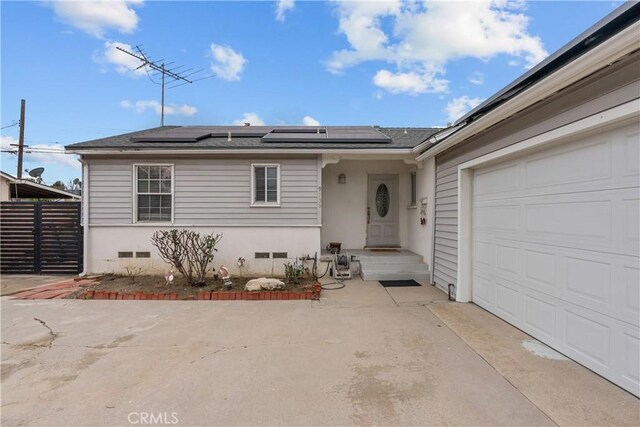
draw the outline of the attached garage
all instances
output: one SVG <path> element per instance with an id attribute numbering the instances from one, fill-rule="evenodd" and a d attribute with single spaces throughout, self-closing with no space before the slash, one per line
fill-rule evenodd
<path id="1" fill-rule="evenodd" d="M 640 397 L 640 73 L 638 4 L 626 4 L 459 120 L 438 139 L 438 134 L 424 144 L 418 160 L 435 157 L 436 167 L 433 214 L 433 284 L 445 290 L 453 285 L 457 301 L 474 303 L 519 328 L 632 393 Z M 589 44 L 597 33 L 601 44 Z"/>
<path id="2" fill-rule="evenodd" d="M 470 195 L 471 221 L 471 267 L 472 301 L 628 390 L 637 390 L 640 382 L 638 317 L 640 313 L 639 225 L 640 221 L 640 137 L 637 122 L 629 125 L 575 138 L 561 144 L 546 144 L 544 148 L 503 161 L 499 160 L 471 169 Z"/>

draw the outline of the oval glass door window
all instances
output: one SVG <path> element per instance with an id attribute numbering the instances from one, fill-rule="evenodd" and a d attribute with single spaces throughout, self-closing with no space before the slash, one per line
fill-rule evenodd
<path id="1" fill-rule="evenodd" d="M 388 187 L 384 184 L 380 184 L 376 191 L 376 209 L 379 217 L 384 218 L 388 214 L 390 203 L 390 197 Z"/>

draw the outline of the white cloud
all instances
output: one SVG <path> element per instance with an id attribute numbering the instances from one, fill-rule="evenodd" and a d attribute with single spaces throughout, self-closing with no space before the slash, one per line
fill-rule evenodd
<path id="1" fill-rule="evenodd" d="M 122 33 L 132 33 L 137 27 L 139 19 L 133 7 L 143 4 L 142 0 L 102 0 L 80 1 L 63 1 L 57 0 L 49 3 L 53 9 L 55 14 L 60 20 L 77 28 L 95 37 L 103 38 L 106 31 L 112 29 Z"/>
<path id="2" fill-rule="evenodd" d="M 418 73 L 414 71 L 393 73 L 384 69 L 378 71 L 373 78 L 373 83 L 378 87 L 394 94 L 407 93 L 411 95 L 415 95 L 428 92 L 434 93 L 445 92 L 447 88 L 448 81 L 437 78 L 434 72 L 428 72 Z"/>
<path id="3" fill-rule="evenodd" d="M 306 115 L 308 116 L 304 116 L 302 121 L 304 126 L 319 126 L 320 124 L 320 122 L 314 118 L 310 116 Z"/>
<path id="4" fill-rule="evenodd" d="M 249 113 L 244 113 L 243 117 L 239 119 L 232 122 L 232 125 L 241 126 L 245 125 L 245 123 L 249 123 L 253 126 L 264 126 L 265 122 L 257 114 L 252 112 L 247 112 Z"/>
<path id="5" fill-rule="evenodd" d="M 483 73 L 479 72 L 474 72 L 470 77 L 469 75 L 468 80 L 471 84 L 478 85 L 482 85 L 484 82 L 485 77 Z"/>
<path id="6" fill-rule="evenodd" d="M 219 77 L 225 80 L 232 81 L 240 80 L 243 71 L 246 63 L 248 62 L 241 53 L 235 51 L 228 46 L 218 45 L 213 42 L 210 46 L 211 53 L 214 61 L 211 65 L 212 71 Z"/>
<path id="7" fill-rule="evenodd" d="M 94 62 L 101 64 L 105 64 L 113 66 L 117 72 L 126 75 L 133 77 L 138 77 L 146 74 L 145 68 L 137 68 L 142 64 L 139 60 L 117 49 L 119 47 L 130 52 L 135 52 L 133 47 L 127 44 L 114 41 L 108 41 L 104 43 L 104 50 L 93 55 Z"/>
<path id="8" fill-rule="evenodd" d="M 470 98 L 467 96 L 460 96 L 462 97 L 455 98 L 448 102 L 444 110 L 447 115 L 447 121 L 453 123 L 462 116 L 469 111 L 477 106 L 482 102 L 482 98 Z"/>
<path id="9" fill-rule="evenodd" d="M 276 4 L 276 12 L 275 16 L 277 21 L 284 22 L 286 15 L 286 13 L 294 8 L 294 0 L 278 0 Z"/>
<path id="10" fill-rule="evenodd" d="M 143 113 L 151 109 L 155 114 L 160 115 L 161 113 L 161 105 L 158 101 L 152 100 L 140 100 L 133 102 L 126 100 L 120 101 L 120 106 L 123 108 L 132 110 L 138 113 Z M 196 107 L 185 104 L 181 105 L 169 104 L 165 106 L 165 115 L 192 116 L 198 112 Z"/>
<path id="11" fill-rule="evenodd" d="M 24 155 L 24 163 L 34 163 L 38 165 L 55 165 L 71 167 L 79 170 L 81 166 L 76 155 L 64 154 L 64 147 L 56 144 L 28 144 L 28 148 L 25 148 Z M 18 144 L 18 140 L 11 136 L 0 136 L 0 148 L 3 150 L 15 150 L 18 148 L 10 144 Z M 15 155 L 8 153 L 3 153 L 3 157 Z M 14 175 L 13 172 L 5 171 Z"/>
<path id="12" fill-rule="evenodd" d="M 441 77 L 446 71 L 446 63 L 461 58 L 477 58 L 484 61 L 502 53 L 525 61 L 530 66 L 542 60 L 547 54 L 539 37 L 530 35 L 528 31 L 529 18 L 523 13 L 520 4 L 508 3 L 502 0 L 491 0 L 468 2 L 435 2 L 423 3 L 395 0 L 382 2 L 334 2 L 339 21 L 339 31 L 345 35 L 350 48 L 334 52 L 325 64 L 330 72 L 339 73 L 350 67 L 366 61 L 384 61 L 394 65 L 397 70 L 378 70 L 379 79 L 389 84 L 381 87 L 393 93 L 419 93 L 428 92 L 431 85 L 446 90 L 446 83 Z M 408 90 L 398 90 L 406 87 L 407 79 L 412 81 Z M 430 84 L 434 79 L 439 82 L 435 85 Z"/>

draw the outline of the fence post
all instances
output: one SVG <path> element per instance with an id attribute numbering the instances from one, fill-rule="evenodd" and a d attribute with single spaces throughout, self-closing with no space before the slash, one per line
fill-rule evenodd
<path id="1" fill-rule="evenodd" d="M 42 208 L 41 202 L 34 202 L 34 227 L 33 231 L 34 235 L 34 265 L 35 273 L 40 274 L 42 269 L 41 254 L 41 238 L 42 216 L 41 210 Z"/>

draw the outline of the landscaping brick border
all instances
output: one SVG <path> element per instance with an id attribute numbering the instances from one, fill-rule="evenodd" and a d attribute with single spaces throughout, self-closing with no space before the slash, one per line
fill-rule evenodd
<path id="1" fill-rule="evenodd" d="M 293 291 L 232 291 L 198 292 L 198 296 L 191 296 L 186 300 L 210 300 L 217 301 L 240 300 L 260 301 L 271 300 L 319 300 L 321 290 L 321 286 L 318 282 L 312 290 L 291 292 Z M 108 300 L 178 300 L 177 293 L 162 293 L 158 294 L 138 292 L 132 293 L 128 293 L 90 290 L 76 297 L 77 299 Z"/>

